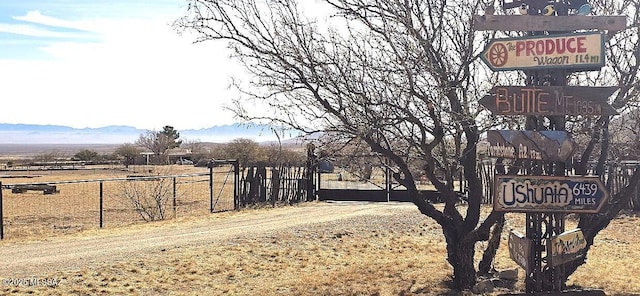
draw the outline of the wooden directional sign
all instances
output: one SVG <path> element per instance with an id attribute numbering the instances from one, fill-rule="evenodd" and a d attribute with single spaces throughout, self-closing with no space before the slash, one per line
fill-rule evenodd
<path id="1" fill-rule="evenodd" d="M 618 31 L 626 29 L 627 23 L 626 16 L 582 16 L 578 15 L 564 16 L 523 15 L 477 15 L 473 17 L 474 29 L 478 31 L 488 30 L 509 31 L 563 31 L 586 30 L 592 29 Z"/>
<path id="2" fill-rule="evenodd" d="M 496 115 L 540 115 L 545 116 L 568 115 L 611 115 L 618 113 L 607 103 L 607 99 L 617 90 L 617 87 L 596 87 L 574 86 L 498 86 L 491 89 L 489 94 L 480 99 L 479 103 Z"/>
<path id="3" fill-rule="evenodd" d="M 590 177 L 534 176 L 496 175 L 494 181 L 495 191 L 494 202 L 494 210 L 508 212 L 552 212 L 575 213 L 598 213 L 600 209 L 609 198 L 609 194 L 601 181 L 598 177 Z"/>
<path id="4" fill-rule="evenodd" d="M 529 272 L 529 268 L 528 259 L 531 252 L 532 247 L 531 240 L 527 238 L 523 235 L 515 231 L 511 231 L 509 235 L 508 245 L 510 258 L 514 261 L 525 270 L 525 274 Z"/>
<path id="5" fill-rule="evenodd" d="M 554 161 L 566 161 L 574 152 L 577 147 L 577 145 L 566 131 L 532 131 L 498 130 L 491 130 L 487 132 L 487 139 L 489 143 L 488 156 L 512 159 L 524 159 Z"/>
<path id="6" fill-rule="evenodd" d="M 589 70 L 599 70 L 605 63 L 604 34 L 597 33 L 578 33 L 567 35 L 558 35 L 530 36 L 517 38 L 497 39 L 492 40 L 481 55 L 481 59 L 494 71 L 520 70 L 554 68 Z"/>
<path id="7" fill-rule="evenodd" d="M 553 237 L 547 241 L 547 250 L 549 265 L 553 267 L 571 261 L 578 259 L 585 255 L 587 244 L 586 240 L 581 230 L 578 228 Z"/>

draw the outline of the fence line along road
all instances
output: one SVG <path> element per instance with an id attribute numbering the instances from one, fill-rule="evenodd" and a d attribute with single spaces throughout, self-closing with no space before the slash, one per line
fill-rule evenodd
<path id="1" fill-rule="evenodd" d="M 215 212 L 234 210 L 233 184 L 225 184 L 216 176 L 215 182 L 210 182 L 214 175 L 210 173 L 197 173 L 159 176 L 132 176 L 111 178 L 51 181 L 5 184 L 0 182 L 0 227 L 0 238 L 32 236 L 39 237 L 73 232 L 93 228 L 102 228 L 106 225 L 113 226 L 121 226 L 146 221 L 162 220 L 170 217 L 185 216 Z M 44 187 L 54 188 L 54 192 L 36 191 Z M 10 194 L 3 189 L 11 189 Z"/>
<path id="2" fill-rule="evenodd" d="M 123 177 L 14 183 L 8 184 L 0 183 L 1 189 L 12 189 L 10 193 L 0 192 L 0 233 L 3 237 L 42 237 L 74 232 L 90 228 L 102 228 L 106 226 L 122 226 L 141 222 L 235 210 L 259 204 L 287 204 L 308 201 L 304 179 L 306 169 L 295 167 L 284 167 L 265 169 L 249 168 L 240 173 L 231 166 L 217 169 L 210 167 L 207 173 L 199 173 L 168 175 L 130 175 Z"/>

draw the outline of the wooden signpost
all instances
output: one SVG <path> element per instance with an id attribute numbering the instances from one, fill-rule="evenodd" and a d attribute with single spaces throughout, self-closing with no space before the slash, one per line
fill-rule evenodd
<path id="1" fill-rule="evenodd" d="M 522 31 L 529 36 L 524 37 L 492 40 L 481 54 L 481 58 L 492 71 L 520 70 L 524 72 L 527 86 L 496 86 L 479 103 L 496 115 L 527 115 L 526 126 L 530 131 L 492 131 L 488 133 L 490 147 L 489 152 L 491 157 L 526 159 L 520 172 L 528 175 L 500 175 L 497 170 L 494 180 L 494 211 L 526 213 L 526 236 L 511 231 L 509 239 L 510 257 L 526 270 L 526 294 L 566 289 L 566 278 L 563 264 L 581 257 L 587 248 L 584 236 L 579 229 L 565 232 L 565 213 L 598 213 L 610 196 L 599 177 L 566 176 L 566 161 L 576 147 L 564 130 L 566 115 L 592 116 L 610 116 L 618 113 L 606 101 L 617 88 L 572 87 L 566 86 L 570 72 L 599 70 L 605 63 L 605 46 L 604 29 L 612 32 L 626 29 L 626 16 L 590 16 L 592 9 L 588 1 L 559 0 L 553 1 L 523 0 L 501 0 L 503 11 L 514 9 L 521 15 L 513 15 L 514 11 L 494 16 L 493 3 L 485 10 L 485 15 L 473 16 L 474 30 Z M 559 133 L 546 137 L 541 129 L 553 130 Z M 599 32 L 575 32 L 595 29 Z M 537 176 L 528 174 L 548 174 L 548 176 Z M 576 294 L 589 294 L 579 290 Z"/>
<path id="2" fill-rule="evenodd" d="M 610 115 L 617 114 L 616 110 L 607 102 L 608 98 L 619 88 L 615 87 L 596 87 L 574 86 L 497 86 L 492 88 L 489 94 L 480 99 L 479 103 L 496 115 L 540 115 L 545 116 L 568 115 Z"/>
<path id="3" fill-rule="evenodd" d="M 547 241 L 547 247 L 549 255 L 549 262 L 550 266 L 557 266 L 580 258 L 585 255 L 587 244 L 586 240 L 581 230 L 577 228 L 553 237 Z"/>
<path id="4" fill-rule="evenodd" d="M 617 31 L 626 29 L 626 16 L 581 16 L 577 15 L 565 16 L 559 16 L 525 15 L 477 15 L 472 17 L 475 25 L 475 29 L 480 31 L 489 30 L 518 31 L 568 31 L 592 29 Z"/>
<path id="5" fill-rule="evenodd" d="M 531 251 L 531 240 L 527 238 L 522 234 L 515 231 L 511 231 L 509 235 L 508 245 L 510 258 L 514 261 L 528 273 L 529 269 L 528 259 Z"/>
<path id="6" fill-rule="evenodd" d="M 565 161 L 573 154 L 577 147 L 577 145 L 566 131 L 537 131 L 491 130 L 487 132 L 487 139 L 489 143 L 488 152 L 489 157 L 513 159 L 524 159 L 554 161 Z"/>
<path id="7" fill-rule="evenodd" d="M 598 177 L 592 177 L 574 176 L 570 177 L 558 176 L 530 176 L 496 175 L 494 183 L 495 188 L 494 211 L 513 212 L 544 212 L 567 213 L 597 213 L 609 198 L 609 194 L 604 185 Z"/>
<path id="8" fill-rule="evenodd" d="M 573 68 L 583 70 L 599 70 L 604 64 L 605 57 L 604 44 L 604 35 L 596 31 L 596 33 L 578 33 L 563 35 L 530 36 L 517 38 L 495 39 L 490 42 L 481 55 L 481 59 L 494 71 L 522 70 L 531 69 L 556 68 Z"/>

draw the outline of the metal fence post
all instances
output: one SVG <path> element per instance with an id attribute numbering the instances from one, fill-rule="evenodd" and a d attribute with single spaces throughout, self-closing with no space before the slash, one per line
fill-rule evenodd
<path id="1" fill-rule="evenodd" d="M 176 177 L 173 177 L 173 210 L 174 218 L 178 217 L 177 216 L 177 182 Z"/>
<path id="2" fill-rule="evenodd" d="M 389 163 L 390 162 L 388 158 L 385 158 L 384 162 L 385 166 L 384 172 L 385 174 L 385 187 L 386 201 L 390 203 L 391 198 L 392 184 L 392 174 L 391 169 Z"/>
<path id="3" fill-rule="evenodd" d="M 240 175 L 239 164 L 238 160 L 232 160 L 232 162 L 234 170 L 234 210 L 239 210 L 240 208 L 240 196 L 239 198 L 240 192 Z"/>
<path id="4" fill-rule="evenodd" d="M 3 196 L 2 187 L 2 183 L 0 180 L 0 240 L 4 238 L 4 234 L 3 219 Z"/>
<path id="5" fill-rule="evenodd" d="M 99 227 L 102 228 L 103 228 L 103 199 L 104 199 L 103 183 L 104 182 L 100 181 L 99 186 Z"/>
<path id="6" fill-rule="evenodd" d="M 213 177 L 214 179 L 213 170 L 214 163 L 212 162 L 210 162 L 209 169 L 209 176 L 210 202 L 210 213 L 213 213 L 214 211 L 214 186 Z"/>

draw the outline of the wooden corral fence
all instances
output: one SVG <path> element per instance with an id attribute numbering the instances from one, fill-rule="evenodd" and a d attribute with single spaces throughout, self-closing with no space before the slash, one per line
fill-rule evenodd
<path id="1" fill-rule="evenodd" d="M 610 194 L 614 194 L 619 191 L 628 184 L 630 178 L 633 173 L 634 169 L 640 169 L 640 162 L 622 162 L 617 165 L 610 165 L 608 168 L 606 183 L 606 185 L 610 192 Z M 629 205 L 628 209 L 634 211 L 640 211 L 640 185 L 637 185 L 630 199 Z"/>
<path id="2" fill-rule="evenodd" d="M 106 160 L 97 162 L 91 161 L 75 161 L 65 160 L 63 161 L 52 161 L 30 162 L 20 163 L 0 164 L 0 169 L 6 171 L 45 171 L 68 170 L 94 170 L 98 166 L 105 168 L 112 168 L 125 167 L 120 160 Z"/>
<path id="3" fill-rule="evenodd" d="M 492 204 L 493 202 L 494 187 L 492 186 L 494 181 L 494 176 L 496 172 L 495 166 L 493 162 L 489 160 L 489 161 L 481 161 L 477 167 L 478 172 L 478 176 L 479 175 L 483 185 L 483 190 L 482 194 L 483 198 L 482 203 L 485 204 Z"/>
<path id="4" fill-rule="evenodd" d="M 290 204 L 305 201 L 309 201 L 307 193 L 309 186 L 308 179 L 304 178 L 308 175 L 307 169 L 303 167 L 286 167 L 282 166 L 275 168 L 270 168 L 263 166 L 257 166 L 246 169 L 240 179 L 239 207 L 242 208 L 252 205 L 268 203 L 272 204 L 281 203 Z"/>

